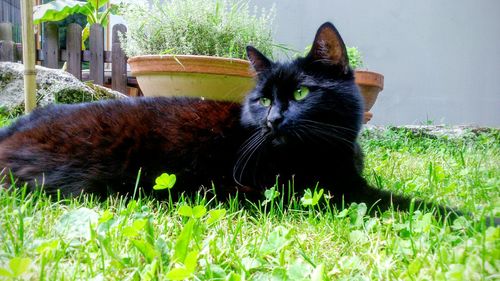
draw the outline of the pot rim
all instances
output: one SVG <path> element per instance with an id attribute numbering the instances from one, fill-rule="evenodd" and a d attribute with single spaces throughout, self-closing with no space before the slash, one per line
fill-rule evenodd
<path id="1" fill-rule="evenodd" d="M 245 77 L 254 77 L 255 73 L 251 67 L 250 61 L 246 60 L 234 58 L 228 58 L 212 56 L 194 55 L 141 55 L 139 56 L 135 56 L 128 59 L 131 69 L 131 74 L 135 76 L 152 74 L 181 72 L 186 73 L 196 73 L 215 74 Z"/>
<path id="2" fill-rule="evenodd" d="M 365 86 L 371 86 L 375 87 L 380 88 L 380 92 L 384 87 L 384 76 L 380 73 L 372 71 L 364 70 L 355 70 L 355 83 Z"/>

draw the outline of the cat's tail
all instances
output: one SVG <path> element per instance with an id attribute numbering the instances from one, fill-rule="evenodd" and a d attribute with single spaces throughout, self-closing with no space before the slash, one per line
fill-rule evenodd
<path id="1" fill-rule="evenodd" d="M 366 184 L 366 187 L 360 192 L 364 193 L 359 197 L 365 198 L 365 202 L 369 208 L 371 206 L 371 212 L 376 213 L 380 211 L 393 209 L 398 210 L 410 211 L 417 210 L 432 210 L 437 220 L 452 222 L 459 217 L 465 217 L 474 220 L 478 220 L 470 213 L 464 212 L 455 208 L 450 207 L 428 202 L 423 200 L 412 198 L 398 194 L 372 187 Z M 500 217 L 486 217 L 484 218 L 486 226 L 500 226 Z"/>

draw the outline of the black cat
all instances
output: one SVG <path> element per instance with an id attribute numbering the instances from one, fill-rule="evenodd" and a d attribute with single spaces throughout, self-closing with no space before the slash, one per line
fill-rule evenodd
<path id="1" fill-rule="evenodd" d="M 259 197 L 266 188 L 293 180 L 296 192 L 318 185 L 333 195 L 333 202 L 365 202 L 369 205 L 377 203 L 380 208 L 387 208 L 392 202 L 400 208 L 407 208 L 411 200 L 369 187 L 362 177 L 362 154 L 356 141 L 362 124 L 363 102 L 354 81 L 353 70 L 349 67 L 346 48 L 338 32 L 332 24 L 326 22 L 318 30 L 310 52 L 306 57 L 283 63 L 270 61 L 252 46 L 247 48 L 248 57 L 257 73 L 257 86 L 247 96 L 243 106 L 234 103 L 186 98 L 135 98 L 74 105 L 55 105 L 40 109 L 18 120 L 9 127 L 0 130 L 0 165 L 7 182 L 11 173 L 20 182 L 26 182 L 32 188 L 43 185 L 46 192 L 54 192 L 58 189 L 66 196 L 78 195 L 82 192 L 106 196 L 109 192 L 132 193 L 138 173 L 141 168 L 140 186 L 150 191 L 156 177 L 165 172 L 177 174 L 177 184 L 173 191 L 192 193 L 202 186 L 215 188 L 217 195 L 223 197 L 238 191 L 250 197 Z M 166 194 L 154 193 L 160 197 Z"/>

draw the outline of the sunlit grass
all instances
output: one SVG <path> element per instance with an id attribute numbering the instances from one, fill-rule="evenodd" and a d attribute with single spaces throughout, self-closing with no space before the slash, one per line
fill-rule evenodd
<path id="1" fill-rule="evenodd" d="M 283 202 L 290 199 L 269 192 L 267 204 L 242 206 L 238 200 L 221 203 L 213 201 L 207 202 L 202 194 L 196 198 L 181 198 L 179 202 L 171 204 L 142 197 L 131 200 L 113 197 L 101 203 L 90 196 L 71 200 L 50 199 L 39 193 L 26 193 L 22 187 L 0 190 L 0 279 L 35 280 L 165 280 L 169 279 L 212 280 L 493 280 L 500 278 L 500 227 L 486 227 L 482 221 L 485 215 L 499 214 L 500 158 L 500 139 L 497 131 L 455 140 L 418 136 L 402 131 L 390 131 L 378 136 L 366 133 L 361 137 L 366 156 L 366 176 L 372 184 L 463 208 L 476 214 L 476 220 L 460 218 L 450 223 L 437 222 L 431 213 L 425 211 L 405 212 L 388 211 L 377 217 L 367 216 L 365 204 L 352 205 L 349 209 L 302 206 L 298 198 L 287 207 Z"/>
<path id="2" fill-rule="evenodd" d="M 478 214 L 482 212 L 493 212 L 500 215 L 500 130 L 492 129 L 477 135 L 470 133 L 458 138 L 438 137 L 417 133 L 402 129 L 392 129 L 378 136 L 372 132 L 366 131 L 361 141 L 366 155 L 365 175 L 374 185 L 431 200 L 447 205 L 455 206 L 461 209 Z"/>

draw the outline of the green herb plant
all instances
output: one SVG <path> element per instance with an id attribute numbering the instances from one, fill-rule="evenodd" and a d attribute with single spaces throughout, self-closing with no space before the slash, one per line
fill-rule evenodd
<path id="1" fill-rule="evenodd" d="M 150 2 L 137 2 L 132 5 L 128 5 L 123 8 L 121 13 L 127 23 L 128 31 L 121 38 L 123 49 L 129 57 L 140 55 L 159 55 L 163 54 L 182 55 L 202 55 L 246 59 L 246 46 L 250 44 L 262 51 L 265 55 L 272 56 L 274 44 L 270 27 L 275 15 L 274 9 L 258 11 L 250 6 L 249 1 L 243 0 L 239 1 L 217 0 L 213 1 L 197 0 L 154 0 Z"/>

